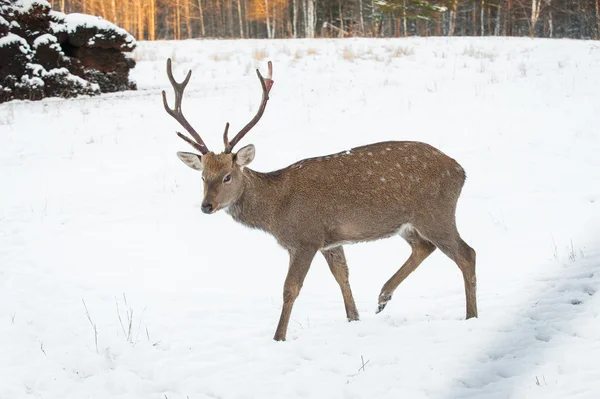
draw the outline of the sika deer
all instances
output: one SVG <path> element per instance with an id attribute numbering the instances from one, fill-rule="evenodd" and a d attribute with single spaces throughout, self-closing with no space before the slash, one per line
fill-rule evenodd
<path id="1" fill-rule="evenodd" d="M 378 301 L 378 313 L 384 309 L 398 285 L 438 248 L 458 265 L 463 275 L 466 298 L 466 318 L 477 317 L 476 292 L 475 251 L 461 239 L 455 224 L 456 205 L 466 177 L 463 168 L 454 160 L 430 145 L 418 142 L 380 142 L 326 156 L 302 160 L 278 171 L 263 173 L 248 168 L 255 155 L 255 147 L 250 144 L 233 153 L 233 148 L 259 121 L 265 109 L 272 84 L 272 66 L 269 61 L 269 75 L 265 78 L 257 71 L 262 89 L 262 102 L 256 115 L 232 140 L 228 140 L 228 123 L 224 135 L 225 151 L 219 154 L 210 151 L 182 114 L 181 105 L 184 90 L 191 77 L 191 70 L 181 84 L 173 79 L 170 58 L 167 62 L 167 74 L 176 94 L 175 109 L 169 108 L 164 90 L 163 100 L 166 111 L 185 127 L 194 140 L 178 132 L 179 136 L 194 147 L 201 154 L 178 152 L 179 158 L 191 168 L 202 172 L 204 186 L 203 213 L 211 214 L 223 209 L 241 224 L 269 232 L 289 252 L 290 263 L 283 291 L 283 307 L 274 340 L 285 340 L 292 307 L 316 253 L 321 252 L 341 289 L 348 321 L 358 320 L 359 316 L 349 283 L 349 273 L 342 245 L 400 235 L 410 244 L 412 253 L 406 262 L 383 286 Z"/>

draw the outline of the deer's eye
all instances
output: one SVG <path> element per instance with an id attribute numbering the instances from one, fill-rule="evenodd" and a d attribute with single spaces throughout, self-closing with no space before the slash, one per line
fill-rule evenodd
<path id="1" fill-rule="evenodd" d="M 225 176 L 223 180 L 223 183 L 227 183 L 231 181 L 231 174 L 229 174 Z"/>

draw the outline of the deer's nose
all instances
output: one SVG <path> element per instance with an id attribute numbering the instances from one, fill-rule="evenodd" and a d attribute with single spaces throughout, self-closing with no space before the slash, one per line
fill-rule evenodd
<path id="1" fill-rule="evenodd" d="M 207 214 L 211 213 L 213 209 L 213 205 L 209 203 L 203 203 L 201 206 L 202 213 L 203 212 Z"/>

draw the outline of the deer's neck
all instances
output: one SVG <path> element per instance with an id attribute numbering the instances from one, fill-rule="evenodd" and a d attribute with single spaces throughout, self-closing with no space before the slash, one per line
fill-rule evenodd
<path id="1" fill-rule="evenodd" d="M 275 216 L 275 209 L 274 202 L 277 197 L 279 175 L 271 173 L 261 173 L 247 168 L 244 172 L 245 186 L 242 194 L 238 200 L 233 203 L 228 207 L 227 212 L 237 221 L 247 226 L 260 229 L 272 233 L 272 228 Z"/>

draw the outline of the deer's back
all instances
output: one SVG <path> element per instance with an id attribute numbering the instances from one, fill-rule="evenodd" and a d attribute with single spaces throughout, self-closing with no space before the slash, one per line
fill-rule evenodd
<path id="1" fill-rule="evenodd" d="M 456 161 L 428 144 L 417 142 L 380 142 L 325 156 L 302 160 L 272 174 L 279 176 L 285 188 L 277 205 L 277 218 L 285 222 L 278 227 L 282 236 L 290 235 L 290 239 L 320 240 L 326 246 L 342 242 L 369 241 L 397 233 L 406 222 L 416 226 L 425 223 L 438 223 L 453 222 L 456 204 L 465 180 L 465 171 Z"/>

